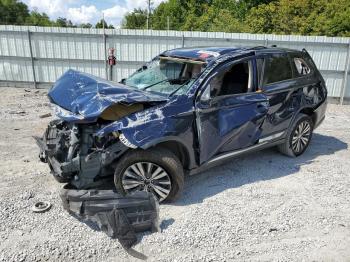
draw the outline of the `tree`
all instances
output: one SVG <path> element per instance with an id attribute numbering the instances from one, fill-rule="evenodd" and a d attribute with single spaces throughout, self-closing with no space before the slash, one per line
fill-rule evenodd
<path id="1" fill-rule="evenodd" d="M 271 2 L 271 0 L 241 0 L 239 1 L 233 0 L 169 0 L 168 1 L 162 2 L 154 11 L 152 15 L 152 29 L 164 30 L 168 28 L 168 20 L 169 22 L 169 28 L 173 30 L 187 30 L 191 31 L 195 30 L 206 31 L 218 30 L 228 32 L 242 32 L 247 28 L 243 22 L 250 6 L 257 5 L 259 2 L 264 3 Z M 134 23 L 124 23 L 123 28 L 144 28 L 142 20 L 136 27 Z M 132 20 L 128 18 L 136 12 L 126 17 L 130 20 Z"/>
<path id="2" fill-rule="evenodd" d="M 78 27 L 71 22 L 72 21 L 65 19 L 67 18 L 60 17 L 56 20 L 55 24 L 56 26 L 61 27 Z"/>
<path id="3" fill-rule="evenodd" d="M 146 26 L 147 20 L 147 10 L 145 9 L 137 8 L 139 9 L 135 9 L 131 12 L 126 14 L 122 22 L 122 28 L 135 29 L 145 29 L 147 25 Z"/>
<path id="4" fill-rule="evenodd" d="M 42 26 L 52 26 L 55 24 L 49 18 L 47 14 L 43 13 L 40 13 L 36 11 L 38 10 L 34 10 L 30 12 L 30 16 L 28 17 L 27 18 L 25 24 L 29 25 Z"/>
<path id="5" fill-rule="evenodd" d="M 350 36 L 350 2 L 346 0 L 337 0 L 335 1 L 321 1 L 324 3 L 319 3 L 318 8 L 313 11 L 308 19 L 309 23 L 312 23 L 312 30 L 310 30 L 310 34 L 317 35 L 340 36 Z M 305 33 L 309 33 L 305 31 Z"/>
<path id="6" fill-rule="evenodd" d="M 169 27 L 172 30 L 185 30 L 260 33 L 289 34 L 314 35 L 341 36 L 350 36 L 350 0 L 344 0 L 166 0 L 153 10 L 150 16 L 150 29 L 165 30 Z M 46 13 L 40 13 L 36 10 L 29 12 L 27 5 L 17 0 L 0 0 L 0 24 L 29 25 L 45 26 L 78 27 L 62 16 L 55 21 L 51 21 Z M 122 28 L 143 29 L 147 28 L 147 9 L 138 8 L 125 15 L 122 21 Z M 102 19 L 94 27 L 99 28 L 114 28 L 113 25 L 109 25 Z M 91 28 L 92 24 L 83 22 L 79 27 L 86 28 Z"/>
<path id="7" fill-rule="evenodd" d="M 248 30 L 245 24 L 241 22 L 238 18 L 232 15 L 229 10 L 223 9 L 224 10 L 219 10 L 214 17 L 210 26 L 207 31 L 220 32 L 237 32 L 235 33 L 247 32 Z"/>
<path id="8" fill-rule="evenodd" d="M 249 14 L 246 18 L 246 23 L 252 33 L 265 33 L 288 34 L 315 35 L 342 36 L 350 36 L 350 2 L 347 0 L 282 0 L 260 5 L 251 9 Z"/>
<path id="9" fill-rule="evenodd" d="M 78 26 L 78 27 L 83 28 L 92 28 L 92 24 L 88 23 L 83 23 L 79 25 Z"/>
<path id="10" fill-rule="evenodd" d="M 114 29 L 114 26 L 112 25 L 108 25 L 106 21 L 103 19 L 101 19 L 97 24 L 96 22 L 95 28 L 103 28 L 103 26 L 104 24 L 104 28 L 109 29 Z"/>
<path id="11" fill-rule="evenodd" d="M 29 16 L 29 13 L 27 5 L 16 0 L 0 0 L 0 24 L 8 24 L 21 25 L 25 24 L 26 20 Z"/>
<path id="12" fill-rule="evenodd" d="M 182 26 L 185 20 L 186 14 L 187 12 L 185 8 L 181 5 L 181 1 L 177 0 L 169 0 L 171 1 L 161 3 L 154 11 L 152 17 L 152 29 L 162 30 L 166 30 L 168 26 L 168 16 L 169 18 L 169 26 L 171 30 L 179 30 Z"/>

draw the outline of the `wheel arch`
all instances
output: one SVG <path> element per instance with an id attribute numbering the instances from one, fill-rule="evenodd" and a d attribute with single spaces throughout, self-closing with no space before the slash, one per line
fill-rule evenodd
<path id="1" fill-rule="evenodd" d="M 194 164 L 194 157 L 193 150 L 192 150 L 182 141 L 177 137 L 176 137 L 170 136 L 172 137 L 165 137 L 154 140 L 142 146 L 141 148 L 146 150 L 147 149 L 154 147 L 159 147 L 164 148 L 172 152 L 177 156 L 181 163 L 184 169 L 190 169 Z"/>
<path id="2" fill-rule="evenodd" d="M 314 125 L 315 125 L 317 118 L 317 114 L 315 113 L 315 109 L 311 107 L 307 106 L 308 107 L 304 107 L 296 111 L 291 119 L 290 124 L 289 122 L 288 131 L 291 128 L 298 117 L 299 114 L 304 114 L 310 116 Z"/>
<path id="3" fill-rule="evenodd" d="M 315 125 L 317 120 L 317 116 L 315 112 L 314 108 L 310 107 L 304 107 L 306 108 L 302 108 L 298 113 L 299 115 L 300 113 L 310 116 L 312 120 L 314 125 Z"/>

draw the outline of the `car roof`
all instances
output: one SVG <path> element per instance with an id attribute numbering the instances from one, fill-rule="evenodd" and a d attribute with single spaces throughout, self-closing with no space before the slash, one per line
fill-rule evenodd
<path id="1" fill-rule="evenodd" d="M 227 54 L 235 54 L 248 52 L 255 51 L 256 54 L 272 53 L 297 52 L 301 52 L 298 50 L 294 50 L 285 48 L 271 47 L 257 46 L 255 47 L 202 47 L 180 48 L 174 49 L 163 52 L 160 56 L 180 58 L 203 61 L 204 62 L 209 62 L 217 58 Z"/>

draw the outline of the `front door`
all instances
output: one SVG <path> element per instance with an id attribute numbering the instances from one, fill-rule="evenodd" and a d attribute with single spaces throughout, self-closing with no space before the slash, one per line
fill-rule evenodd
<path id="1" fill-rule="evenodd" d="M 204 84 L 204 91 L 196 103 L 197 125 L 199 141 L 200 161 L 201 164 L 209 160 L 213 157 L 219 154 L 248 147 L 256 143 L 260 137 L 262 131 L 261 127 L 266 117 L 269 106 L 267 97 L 263 93 L 256 90 L 257 84 L 256 60 L 253 58 L 246 58 L 234 62 L 228 63 L 216 69 Z"/>

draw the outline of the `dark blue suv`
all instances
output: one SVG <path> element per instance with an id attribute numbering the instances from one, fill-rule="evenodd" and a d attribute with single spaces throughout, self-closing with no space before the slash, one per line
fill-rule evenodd
<path id="1" fill-rule="evenodd" d="M 164 52 L 143 66 L 128 78 L 118 83 L 111 82 L 77 71 L 69 70 L 57 81 L 48 94 L 58 118 L 50 123 L 43 137 L 36 140 L 41 149 L 40 156 L 41 160 L 48 163 L 55 178 L 60 182 L 65 182 L 78 189 L 94 188 L 114 178 L 114 186 L 122 193 L 130 193 L 137 190 L 145 190 L 153 192 L 160 201 L 175 199 L 183 187 L 185 174 L 194 174 L 238 155 L 269 147 L 276 146 L 282 153 L 292 157 L 300 156 L 309 145 L 313 131 L 325 117 L 327 93 L 324 80 L 306 50 L 300 51 L 273 47 L 237 48 L 226 47 L 222 48 L 199 48 L 177 49 Z"/>

